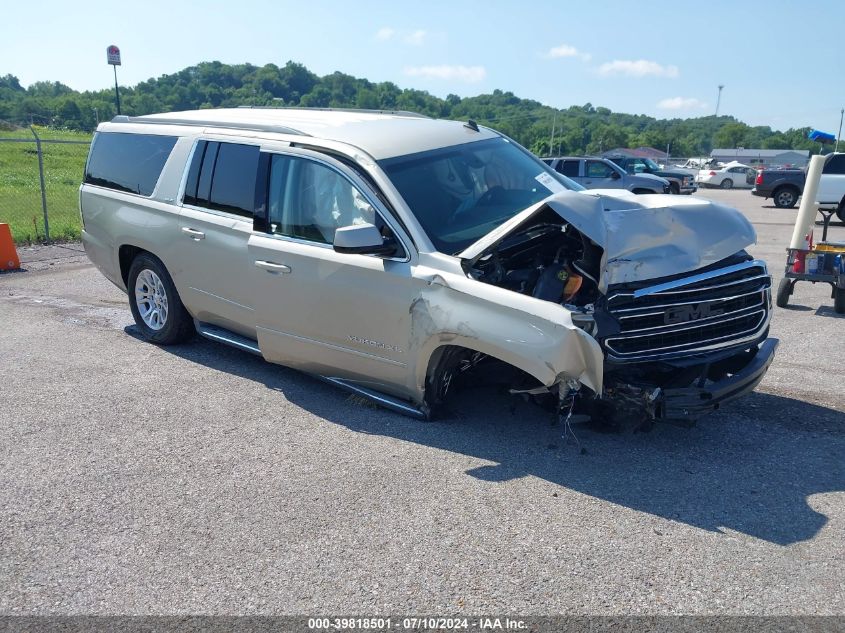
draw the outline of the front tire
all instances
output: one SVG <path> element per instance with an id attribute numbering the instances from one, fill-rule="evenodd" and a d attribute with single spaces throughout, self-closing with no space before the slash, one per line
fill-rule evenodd
<path id="1" fill-rule="evenodd" d="M 789 298 L 793 291 L 794 282 L 788 278 L 785 277 L 780 280 L 776 296 L 776 305 L 781 308 L 785 308 L 788 306 Z"/>
<path id="2" fill-rule="evenodd" d="M 836 214 L 838 218 L 841 222 L 845 223 L 845 198 L 843 198 L 839 205 L 837 209 Z"/>
<path id="3" fill-rule="evenodd" d="M 184 342 L 194 335 L 193 321 L 182 303 L 171 277 L 161 261 L 149 253 L 141 253 L 133 260 L 128 275 L 127 286 L 130 308 L 137 327 L 144 340 L 160 345 L 170 345 Z"/>
<path id="4" fill-rule="evenodd" d="M 774 192 L 773 199 L 774 203 L 777 208 L 793 208 L 798 200 L 798 191 L 791 187 L 784 187 Z"/>
<path id="5" fill-rule="evenodd" d="M 722 181 L 721 180 L 720 187 L 722 189 L 731 189 L 733 186 L 733 181 L 729 178 L 727 178 Z"/>

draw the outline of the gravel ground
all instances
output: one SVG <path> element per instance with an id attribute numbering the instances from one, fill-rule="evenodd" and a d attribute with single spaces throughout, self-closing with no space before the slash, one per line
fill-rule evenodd
<path id="1" fill-rule="evenodd" d="M 323 614 L 520 612 L 538 614 L 845 614 L 845 459 L 845 397 L 842 393 L 843 319 L 834 313 L 827 286 L 798 285 L 791 309 L 775 309 L 772 333 L 782 341 L 777 360 L 756 393 L 685 429 L 662 425 L 647 434 L 610 435 L 578 430 L 582 453 L 543 412 L 485 390 L 462 393 L 448 421 L 424 424 L 363 404 L 314 379 L 208 341 L 163 350 L 136 338 L 125 297 L 80 256 L 78 245 L 21 251 L 27 272 L 0 275 L 0 576 L 0 614 Z M 767 260 L 778 282 L 796 211 L 771 208 L 744 190 L 696 193 L 741 208 L 757 226 L 760 243 L 751 252 Z M 835 226 L 830 237 L 845 239 L 845 229 Z"/>

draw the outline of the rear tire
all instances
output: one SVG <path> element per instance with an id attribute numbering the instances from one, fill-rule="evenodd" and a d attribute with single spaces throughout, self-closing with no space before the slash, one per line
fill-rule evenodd
<path id="1" fill-rule="evenodd" d="M 834 291 L 834 309 L 837 314 L 845 314 L 845 289 L 837 288 Z"/>
<path id="2" fill-rule="evenodd" d="M 127 286 L 130 308 L 137 327 L 144 340 L 160 345 L 170 345 L 183 342 L 191 338 L 195 332 L 192 318 L 183 305 L 170 275 L 161 261 L 150 253 L 140 253 L 132 262 L 128 275 Z"/>
<path id="3" fill-rule="evenodd" d="M 732 179 L 728 178 L 727 178 L 722 181 L 721 180 L 720 187 L 722 189 L 730 189 L 733 187 L 733 183 Z"/>
<path id="4" fill-rule="evenodd" d="M 776 190 L 773 195 L 773 199 L 774 203 L 777 208 L 793 208 L 798 200 L 798 191 L 792 187 L 783 187 Z"/>
<path id="5" fill-rule="evenodd" d="M 776 296 L 776 305 L 781 308 L 785 308 L 788 306 L 789 298 L 793 291 L 794 282 L 788 278 L 785 277 L 780 280 Z"/>

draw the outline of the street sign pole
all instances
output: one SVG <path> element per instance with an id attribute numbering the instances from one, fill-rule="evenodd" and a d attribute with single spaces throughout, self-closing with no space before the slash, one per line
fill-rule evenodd
<path id="1" fill-rule="evenodd" d="M 121 113 L 119 90 L 116 72 L 116 65 L 113 66 L 114 72 L 115 86 L 116 100 L 117 114 L 120 115 Z"/>
<path id="2" fill-rule="evenodd" d="M 116 67 L 121 64 L 120 49 L 115 45 L 111 45 L 107 47 L 107 58 L 108 64 L 113 66 L 114 71 L 115 87 L 116 100 L 117 114 L 120 115 L 121 113 L 119 93 L 119 89 L 116 71 Z"/>

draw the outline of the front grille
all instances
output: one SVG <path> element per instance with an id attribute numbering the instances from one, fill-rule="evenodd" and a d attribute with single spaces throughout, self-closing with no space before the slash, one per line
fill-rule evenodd
<path id="1" fill-rule="evenodd" d="M 771 279 L 762 261 L 750 261 L 663 282 L 652 283 L 648 288 L 632 289 L 611 289 L 607 302 L 608 311 L 617 321 L 620 331 L 604 339 L 603 344 L 609 356 L 616 361 L 635 361 L 669 359 L 748 343 L 762 335 L 770 320 L 770 295 Z"/>

